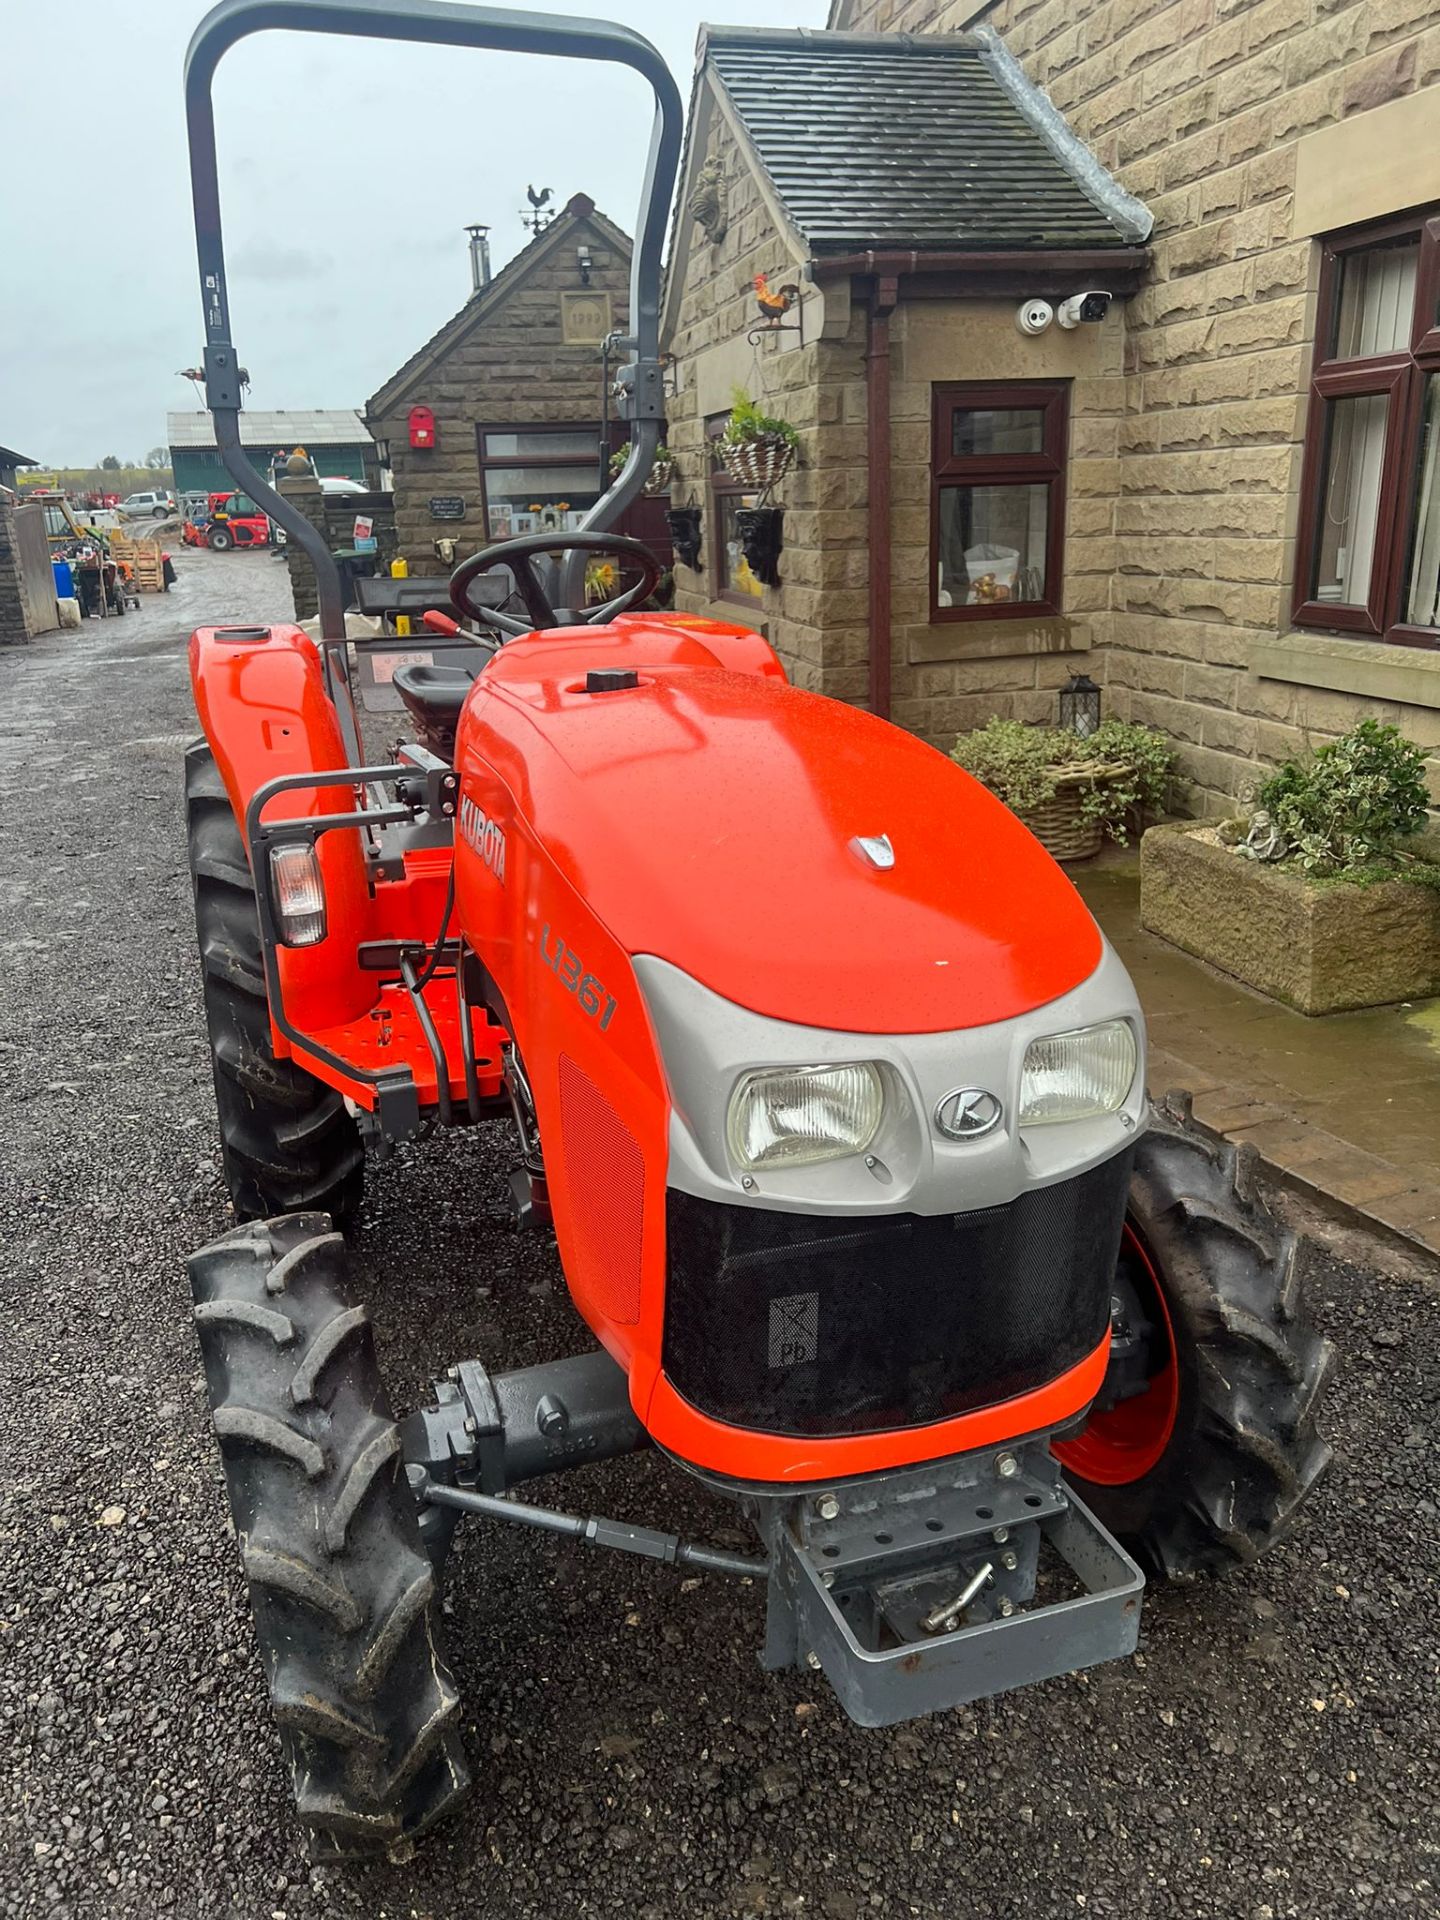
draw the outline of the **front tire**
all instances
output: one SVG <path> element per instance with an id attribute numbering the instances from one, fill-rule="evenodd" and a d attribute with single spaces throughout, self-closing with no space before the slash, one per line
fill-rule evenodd
<path id="1" fill-rule="evenodd" d="M 235 546 L 234 536 L 226 529 L 218 528 L 212 530 L 207 537 L 207 542 L 211 550 L 219 552 L 231 550 Z"/>
<path id="2" fill-rule="evenodd" d="M 189 849 L 205 1005 L 225 1177 L 237 1218 L 249 1220 L 315 1207 L 346 1221 L 358 1210 L 363 1190 L 363 1148 L 357 1127 L 339 1094 L 291 1061 L 276 1058 L 273 1049 L 258 916 L 252 880 L 236 818 L 208 744 L 202 738 L 186 751 L 186 791 Z"/>
<path id="3" fill-rule="evenodd" d="M 212 1413 L 272 1705 L 290 1768 L 295 1801 L 316 1858 L 383 1853 L 418 1834 L 449 1810 L 470 1785 L 458 1726 L 459 1700 L 439 1643 L 436 1579 L 422 1547 L 398 1436 L 380 1377 L 369 1322 L 350 1290 L 343 1242 L 325 1214 L 302 1213 L 236 1229 L 191 1257 L 189 1269 Z"/>
<path id="4" fill-rule="evenodd" d="M 1106 1407 L 1104 1392 L 1082 1433 L 1054 1449 L 1086 1506 L 1154 1573 L 1174 1581 L 1248 1562 L 1286 1536 L 1332 1457 L 1314 1421 L 1333 1352 L 1305 1311 L 1303 1282 L 1308 1243 L 1280 1224 L 1254 1191 L 1254 1150 L 1211 1139 L 1192 1125 L 1186 1096 L 1172 1097 L 1138 1145 L 1117 1295 L 1123 1295 L 1151 1344 L 1145 1391 Z"/>

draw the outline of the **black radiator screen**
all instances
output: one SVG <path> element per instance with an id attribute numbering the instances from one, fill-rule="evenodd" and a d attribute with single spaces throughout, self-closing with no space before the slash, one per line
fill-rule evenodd
<path id="1" fill-rule="evenodd" d="M 724 1422 L 777 1433 L 830 1436 L 930 1423 L 1013 1397 L 1050 1381 L 1092 1352 L 1106 1328 L 1132 1158 L 1128 1152 L 1083 1175 L 992 1208 L 934 1218 L 908 1214 L 833 1218 L 718 1203 L 671 1190 L 668 1196 L 668 1280 L 663 1348 L 663 1368 L 675 1388 L 698 1409 Z"/>

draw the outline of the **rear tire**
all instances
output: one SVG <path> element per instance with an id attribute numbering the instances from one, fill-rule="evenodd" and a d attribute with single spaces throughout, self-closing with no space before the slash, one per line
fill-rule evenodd
<path id="1" fill-rule="evenodd" d="M 239 828 L 208 744 L 202 738 L 186 751 L 186 792 L 190 858 L 205 1005 L 225 1177 L 237 1218 L 248 1220 L 314 1207 L 347 1221 L 358 1210 L 363 1190 L 363 1148 L 357 1127 L 340 1094 L 292 1062 L 274 1056 L 255 892 Z"/>
<path id="2" fill-rule="evenodd" d="M 1313 1420 L 1334 1351 L 1313 1327 L 1304 1309 L 1304 1275 L 1309 1243 L 1279 1224 L 1254 1191 L 1255 1150 L 1212 1139 L 1193 1127 L 1184 1095 L 1171 1097 L 1138 1145 L 1129 1208 L 1130 1244 L 1160 1296 L 1149 1316 L 1172 1365 L 1149 1458 L 1143 1445 L 1131 1456 L 1141 1468 L 1129 1476 L 1124 1453 L 1106 1443 L 1106 1418 L 1094 1415 L 1084 1433 L 1054 1449 L 1085 1504 L 1153 1572 L 1174 1581 L 1248 1562 L 1288 1534 L 1302 1502 L 1321 1479 L 1332 1457 Z"/>
<path id="3" fill-rule="evenodd" d="M 397 1432 L 379 1373 L 369 1321 L 350 1290 L 344 1244 L 324 1213 L 300 1213 L 236 1229 L 191 1257 L 189 1269 L 212 1412 L 271 1702 L 289 1763 L 296 1805 L 317 1858 L 383 1853 L 420 1833 L 449 1809 L 470 1785 L 458 1725 L 460 1701 L 439 1644 L 439 1608 L 434 1574 L 421 1544 Z"/>

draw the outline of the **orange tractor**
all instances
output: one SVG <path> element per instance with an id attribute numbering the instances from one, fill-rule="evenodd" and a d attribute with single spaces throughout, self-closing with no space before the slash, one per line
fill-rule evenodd
<path id="1" fill-rule="evenodd" d="M 191 1259 L 196 1321 L 257 1634 L 303 1820 L 322 1854 L 392 1848 L 443 1814 L 468 1784 L 436 1587 L 457 1521 L 535 1527 L 590 1546 L 765 1583 L 764 1665 L 821 1670 L 855 1721 L 880 1726 L 1123 1655 L 1135 1648 L 1145 1572 L 1178 1579 L 1244 1562 L 1282 1536 L 1328 1458 L 1312 1422 L 1329 1355 L 1303 1310 L 1303 1247 L 1266 1212 L 1243 1157 L 1146 1102 L 1143 1019 L 1130 981 L 1068 880 L 1014 816 L 938 752 L 864 712 L 797 689 L 754 631 L 692 616 L 633 613 L 660 573 L 648 550 L 607 530 L 641 490 L 662 430 L 658 266 L 682 133 L 677 89 L 652 47 L 624 28 L 416 0 L 228 0 L 198 28 L 186 71 L 211 410 L 235 482 L 311 554 L 320 586 L 321 640 L 288 626 L 209 625 L 193 635 L 190 664 L 203 733 L 186 760 L 191 862 L 225 1175 L 239 1225 Z M 414 737 L 387 760 L 364 756 L 336 571 L 321 537 L 245 459 L 220 236 L 209 84 L 222 51 L 252 29 L 281 26 L 622 61 L 651 80 L 658 107 L 633 265 L 631 357 L 620 378 L 632 452 L 581 531 L 501 542 L 455 571 L 443 662 L 392 667 Z M 553 1234 L 588 1347 L 517 1372 L 445 1354 L 428 1400 L 397 1425 L 347 1267 L 343 1227 L 360 1204 L 365 1160 L 420 1132 L 509 1118 L 518 1229 Z M 651 1444 L 737 1501 L 757 1537 L 744 1554 L 514 1496 L 521 1483 Z M 638 580 L 602 607 L 584 607 L 584 572 L 599 554 L 633 567 Z"/>

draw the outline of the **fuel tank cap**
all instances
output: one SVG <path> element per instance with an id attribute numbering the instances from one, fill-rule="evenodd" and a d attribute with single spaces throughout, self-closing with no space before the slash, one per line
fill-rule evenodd
<path id="1" fill-rule="evenodd" d="M 585 680 L 585 693 L 596 694 L 636 689 L 640 684 L 638 672 L 634 669 L 620 668 L 588 669 Z"/>

